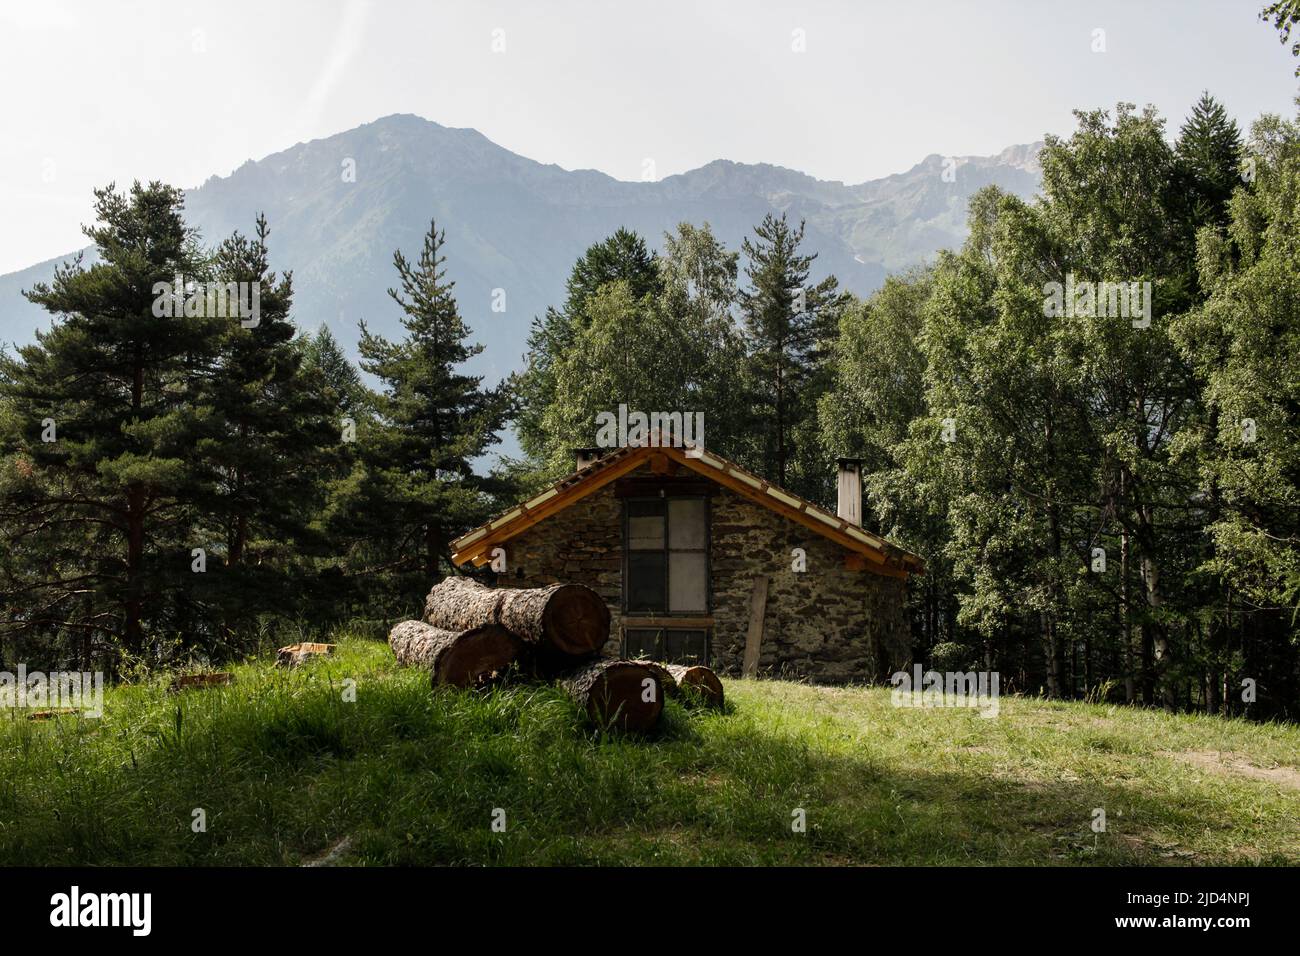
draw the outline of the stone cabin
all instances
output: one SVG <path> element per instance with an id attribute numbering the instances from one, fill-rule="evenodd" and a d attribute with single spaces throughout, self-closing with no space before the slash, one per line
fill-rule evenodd
<path id="1" fill-rule="evenodd" d="M 576 471 L 547 490 L 453 542 L 455 564 L 494 567 L 503 586 L 534 587 L 559 582 L 584 583 L 602 596 L 612 612 L 606 655 L 704 663 L 722 673 L 736 675 L 760 672 L 830 684 L 877 679 L 910 663 L 910 634 L 904 606 L 907 578 L 924 570 L 920 558 L 861 528 L 860 461 L 839 459 L 838 515 L 787 492 L 711 452 L 639 445 L 610 451 L 578 450 Z"/>

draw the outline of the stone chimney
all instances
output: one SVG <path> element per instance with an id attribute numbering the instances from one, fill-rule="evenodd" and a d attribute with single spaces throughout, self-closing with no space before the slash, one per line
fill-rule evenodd
<path id="1" fill-rule="evenodd" d="M 575 470 L 580 471 L 592 464 L 601 456 L 602 449 L 593 447 L 586 448 L 576 448 L 572 449 L 575 461 Z"/>
<path id="2" fill-rule="evenodd" d="M 862 491 L 861 474 L 862 458 L 838 458 L 837 499 L 837 515 L 842 519 L 859 528 L 862 524 Z"/>

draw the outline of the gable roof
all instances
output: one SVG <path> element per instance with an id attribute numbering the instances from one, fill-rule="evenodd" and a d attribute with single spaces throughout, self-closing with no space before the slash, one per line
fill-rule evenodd
<path id="1" fill-rule="evenodd" d="M 764 480 L 719 455 L 705 450 L 690 454 L 678 447 L 642 445 L 618 448 L 515 507 L 452 542 L 452 560 L 457 566 L 471 561 L 476 567 L 489 563 L 492 549 L 644 464 L 675 463 L 703 476 L 738 494 L 808 528 L 844 548 L 848 553 L 862 556 L 861 567 L 879 574 L 902 578 L 925 571 L 923 559 L 813 503 Z"/>

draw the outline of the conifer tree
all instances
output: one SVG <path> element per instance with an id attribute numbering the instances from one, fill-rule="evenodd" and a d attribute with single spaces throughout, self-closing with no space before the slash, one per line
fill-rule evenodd
<path id="1" fill-rule="evenodd" d="M 202 601 L 218 603 L 227 629 L 246 622 L 257 612 L 290 607 L 300 593 L 290 585 L 289 576 L 309 555 L 323 550 L 323 541 L 311 528 L 323 494 L 322 470 L 341 451 L 341 432 L 329 396 L 303 367 L 303 349 L 294 341 L 297 330 L 290 318 L 293 294 L 291 274 L 279 277 L 269 269 L 268 222 L 259 215 L 252 239 L 236 233 L 221 244 L 212 260 L 216 283 L 241 283 L 258 290 L 256 314 L 246 318 L 230 317 L 219 325 L 219 356 L 200 397 L 205 435 L 197 450 L 208 475 L 205 493 L 194 502 L 205 513 L 205 530 L 219 547 L 220 560 L 199 583 Z"/>
<path id="2" fill-rule="evenodd" d="M 804 223 L 792 228 L 783 212 L 779 218 L 769 213 L 755 229 L 755 239 L 746 238 L 742 246 L 749 285 L 739 296 L 747 354 L 746 367 L 751 428 L 756 443 L 749 458 L 765 477 L 786 487 L 806 491 L 815 478 L 809 473 L 796 482 L 794 470 L 800 438 L 815 433 L 817 400 L 829 384 L 827 359 L 845 297 L 839 293 L 837 280 L 832 276 L 810 286 L 810 267 L 817 254 L 805 255 L 798 251 L 804 236 Z"/>
<path id="3" fill-rule="evenodd" d="M 159 314 L 160 293 L 181 275 L 186 283 L 204 275 L 204 261 L 182 217 L 182 192 L 155 182 L 123 193 L 110 186 L 95 192 L 96 224 L 84 230 L 97 248 L 100 261 L 86 269 L 79 260 L 57 268 L 52 283 L 38 283 L 26 296 L 55 316 L 50 328 L 0 362 L 0 392 L 8 408 L 3 443 L 6 456 L 1 505 L 10 545 L 24 548 L 32 558 L 21 577 L 5 582 L 8 627 L 27 631 L 60 631 L 113 642 L 132 656 L 146 652 L 146 623 L 165 623 L 169 602 L 189 572 L 195 493 L 202 480 L 193 451 L 203 431 L 194 404 L 196 384 L 211 372 L 216 358 L 220 324 L 208 316 Z"/>
<path id="4" fill-rule="evenodd" d="M 1228 218 L 1227 205 L 1233 190 L 1240 183 L 1241 139 L 1239 129 L 1221 104 L 1205 91 L 1181 128 L 1176 150 L 1181 173 L 1187 180 L 1187 198 L 1194 225 L 1225 225 Z"/>
<path id="5" fill-rule="evenodd" d="M 412 588 L 427 588 L 429 581 L 441 575 L 452 538 L 488 515 L 492 484 L 474 473 L 474 463 L 495 443 L 511 409 L 507 385 L 485 388 L 481 377 L 464 373 L 460 367 L 483 348 L 467 342 L 469 331 L 460 314 L 453 293 L 453 283 L 445 279 L 444 234 L 431 224 L 418 259 L 412 264 L 400 250 L 393 255 L 401 287 L 388 292 L 403 314 L 404 339 L 395 343 L 369 331 L 362 322 L 359 348 L 362 369 L 380 380 L 376 422 L 357 433 L 364 470 L 347 492 L 371 540 L 390 548 L 390 568 L 419 573 Z"/>

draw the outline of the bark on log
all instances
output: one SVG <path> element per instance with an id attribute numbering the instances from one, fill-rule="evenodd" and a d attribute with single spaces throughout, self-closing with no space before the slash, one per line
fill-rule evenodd
<path id="1" fill-rule="evenodd" d="M 521 646 L 520 639 L 502 626 L 490 624 L 458 631 L 443 630 L 418 621 L 405 621 L 396 625 L 389 634 L 389 643 L 400 665 L 425 667 L 431 672 L 431 684 L 470 687 L 486 683 L 505 670 L 516 658 Z"/>
<path id="2" fill-rule="evenodd" d="M 722 707 L 724 702 L 723 686 L 716 673 L 709 668 L 701 665 L 682 665 L 668 664 L 667 669 L 684 692 L 683 696 L 690 696 L 691 692 L 698 694 L 707 705 L 713 707 Z"/>
<path id="3" fill-rule="evenodd" d="M 426 597 L 424 621 L 444 630 L 459 631 L 487 624 L 500 624 L 527 642 L 552 649 L 564 655 L 581 656 L 599 651 L 609 638 L 610 613 L 603 600 L 592 589 L 576 584 L 558 584 L 543 588 L 527 589 L 490 588 L 466 577 L 451 576 L 434 586 Z"/>
<path id="4" fill-rule="evenodd" d="M 633 663 L 646 667 L 654 672 L 655 676 L 659 679 L 665 694 L 670 697 L 676 696 L 679 689 L 675 678 L 667 666 L 659 662 L 645 659 L 635 659 Z"/>
<path id="5" fill-rule="evenodd" d="M 622 729 L 644 731 L 654 726 L 662 712 L 664 689 L 653 668 L 632 661 L 603 659 L 584 666 L 561 680 L 560 684 L 580 704 L 591 721 L 600 725 L 611 723 Z"/>

